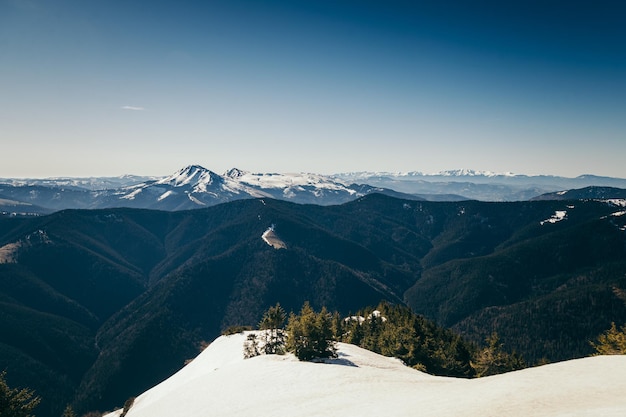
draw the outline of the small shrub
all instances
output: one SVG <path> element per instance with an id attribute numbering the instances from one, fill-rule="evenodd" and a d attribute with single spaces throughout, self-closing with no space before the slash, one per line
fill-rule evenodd
<path id="1" fill-rule="evenodd" d="M 73 408 L 69 405 L 67 405 L 63 412 L 62 417 L 76 417 L 75 412 L 74 414 Z"/>
<path id="2" fill-rule="evenodd" d="M 106 414 L 109 414 L 96 411 L 91 411 L 82 415 L 81 417 L 101 417 Z"/>
<path id="3" fill-rule="evenodd" d="M 120 417 L 125 417 L 128 412 L 133 405 L 135 400 L 135 397 L 130 397 L 125 401 L 123 411 Z"/>
<path id="4" fill-rule="evenodd" d="M 425 365 L 421 363 L 416 363 L 412 368 L 419 371 L 426 373 L 427 373 L 427 369 Z"/>
<path id="5" fill-rule="evenodd" d="M 248 359 L 260 355 L 260 351 L 256 334 L 249 334 L 244 344 L 244 359 Z"/>

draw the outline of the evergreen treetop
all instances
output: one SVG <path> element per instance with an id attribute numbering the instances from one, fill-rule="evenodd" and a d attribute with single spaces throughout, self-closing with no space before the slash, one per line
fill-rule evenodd
<path id="1" fill-rule="evenodd" d="M 626 354 L 626 324 L 624 325 L 618 331 L 618 329 L 613 321 L 609 329 L 598 337 L 596 343 L 592 342 L 591 343 L 596 352 L 593 356 L 602 355 L 621 355 Z"/>
<path id="2" fill-rule="evenodd" d="M 286 317 L 284 309 L 283 309 L 278 302 L 275 306 L 269 308 L 264 314 L 259 324 L 259 329 L 265 331 L 260 335 L 263 342 L 263 349 L 266 354 L 284 354 L 285 336 L 283 328 Z"/>
<path id="3" fill-rule="evenodd" d="M 503 344 L 497 334 L 498 333 L 494 333 L 486 339 L 487 347 L 481 350 L 478 354 L 475 361 L 471 363 L 476 372 L 476 376 L 480 377 L 499 374 L 510 371 L 522 369 L 526 367 L 524 361 L 516 353 L 510 354 L 506 353 L 503 349 Z"/>
<path id="4" fill-rule="evenodd" d="M 332 325 L 331 315 L 324 306 L 319 313 L 315 312 L 308 302 L 305 302 L 301 310 L 299 315 L 291 314 L 288 321 L 287 330 L 287 341 L 286 343 L 287 351 L 293 352 L 297 358 L 303 361 L 308 361 L 318 358 L 331 358 L 336 357 L 337 348 Z"/>
<path id="5" fill-rule="evenodd" d="M 24 388 L 25 389 L 10 388 L 5 381 L 6 372 L 0 372 L 0 417 L 34 417 L 32 413 L 33 409 L 39 404 L 40 398 L 35 395 L 34 391 Z"/>

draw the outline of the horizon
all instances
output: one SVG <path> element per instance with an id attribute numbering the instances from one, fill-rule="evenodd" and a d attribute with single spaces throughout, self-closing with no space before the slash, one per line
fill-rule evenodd
<path id="1" fill-rule="evenodd" d="M 438 176 L 452 173 L 463 172 L 462 176 L 469 172 L 479 175 L 500 176 L 510 177 L 514 176 L 537 177 L 553 177 L 558 178 L 573 179 L 581 177 L 590 176 L 605 178 L 626 179 L 626 177 L 616 177 L 599 175 L 590 173 L 586 173 L 573 176 L 564 176 L 547 173 L 534 174 L 507 172 L 498 172 L 486 170 L 477 170 L 464 168 L 426 172 L 417 170 L 407 171 L 386 171 L 378 170 L 372 171 L 362 170 L 325 173 L 305 171 L 300 171 L 280 172 L 275 170 L 265 171 L 253 171 L 238 167 L 232 167 L 219 171 L 207 167 L 201 164 L 188 164 L 171 172 L 163 174 L 147 174 L 135 172 L 129 172 L 117 175 L 81 175 L 59 176 L 50 176 L 34 177 L 30 176 L 14 177 L 8 177 L 0 176 L 0 179 L 11 180 L 51 180 L 74 179 L 85 179 L 108 178 L 139 177 L 162 178 L 170 176 L 180 171 L 190 167 L 199 167 L 207 170 L 222 176 L 232 169 L 236 169 L 248 174 L 259 175 L 271 174 L 286 175 L 308 174 L 332 177 L 338 175 L 379 174 L 387 174 L 400 175 L 415 174 L 425 176 Z"/>
<path id="2" fill-rule="evenodd" d="M 625 3 L 605 0 L 591 4 L 565 2 L 483 2 L 479 5 L 453 0 L 440 3 L 394 0 L 382 4 L 372 1 L 268 1 L 261 4 L 250 0 L 161 2 L 0 0 L 0 51 L 4 64 L 0 69 L 0 178 L 109 177 L 124 175 L 169 175 L 192 160 L 219 173 L 235 166 L 254 172 L 305 172 L 325 174 L 362 171 L 383 172 L 434 172 L 467 168 L 484 171 L 569 177 L 587 175 L 626 178 L 623 156 L 626 152 L 626 46 Z"/>

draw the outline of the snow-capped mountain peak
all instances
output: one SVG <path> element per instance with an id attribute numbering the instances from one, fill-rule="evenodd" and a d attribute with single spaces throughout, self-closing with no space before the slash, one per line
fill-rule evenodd
<path id="1" fill-rule="evenodd" d="M 248 172 L 241 170 L 237 168 L 232 168 L 230 169 L 224 173 L 224 176 L 229 178 L 236 179 L 248 174 Z"/>
<path id="2" fill-rule="evenodd" d="M 246 198 L 268 198 L 284 199 L 303 203 L 336 204 L 350 201 L 374 189 L 357 189 L 323 175 L 302 173 L 290 174 L 266 173 L 253 173 L 233 168 L 220 175 L 199 165 L 189 165 L 166 177 L 125 188 L 118 195 L 120 200 L 124 200 L 124 205 L 135 207 L 146 207 L 173 210 L 189 209 Z"/>
<path id="3" fill-rule="evenodd" d="M 178 187 L 188 185 L 204 184 L 207 185 L 221 178 L 219 175 L 199 165 L 191 165 L 181 169 L 173 174 L 169 176 L 157 181 L 157 184 L 166 184 Z"/>

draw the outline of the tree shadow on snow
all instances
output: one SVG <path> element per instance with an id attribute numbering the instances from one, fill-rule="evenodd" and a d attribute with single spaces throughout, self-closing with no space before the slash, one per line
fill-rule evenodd
<path id="1" fill-rule="evenodd" d="M 319 363 L 334 365 L 348 366 L 353 367 L 359 367 L 356 364 L 348 359 L 346 359 L 350 356 L 344 353 L 339 352 L 337 358 L 320 358 L 312 360 L 312 362 Z"/>

